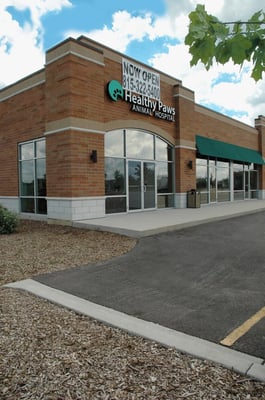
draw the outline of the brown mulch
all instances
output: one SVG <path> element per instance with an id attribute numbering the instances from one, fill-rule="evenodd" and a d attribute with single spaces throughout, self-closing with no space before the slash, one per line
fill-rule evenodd
<path id="1" fill-rule="evenodd" d="M 81 400 L 150 399 L 163 400 L 180 399 L 203 400 L 219 399 L 250 400 L 265 399 L 265 384 L 251 380 L 219 366 L 181 354 L 174 349 L 164 347 L 158 344 L 129 334 L 50 303 L 22 291 L 2 287 L 0 291 L 0 400 Z M 8 235 L 0 235 L 0 268 L 2 284 L 31 277 L 37 274 L 77 266 L 110 258 L 131 250 L 135 244 L 135 240 L 114 234 L 74 229 L 69 227 L 53 226 L 38 222 L 22 221 L 16 234 Z"/>
<path id="2" fill-rule="evenodd" d="M 73 228 L 68 226 L 49 225 L 45 222 L 39 222 L 27 220 L 22 220 L 16 232 L 11 235 L 0 235 L 0 285 L 7 283 L 24 279 L 43 273 L 54 271 L 104 260 L 120 255 L 129 251 L 135 246 L 135 240 L 130 238 L 111 233 Z"/>

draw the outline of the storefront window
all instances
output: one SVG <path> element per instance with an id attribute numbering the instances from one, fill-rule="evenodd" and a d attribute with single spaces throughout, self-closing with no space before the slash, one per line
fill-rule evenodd
<path id="1" fill-rule="evenodd" d="M 106 159 L 105 157 L 105 191 L 106 195 L 124 195 L 126 191 L 125 188 L 125 160 L 123 159 L 115 158 L 111 158 L 107 157 Z"/>
<path id="2" fill-rule="evenodd" d="M 207 204 L 208 202 L 208 192 L 209 194 L 208 187 L 208 160 L 206 159 L 202 159 L 198 158 L 196 161 L 196 188 L 200 193 L 201 200 L 201 204 Z"/>
<path id="3" fill-rule="evenodd" d="M 245 166 L 245 197 L 251 199 L 258 198 L 258 190 L 259 186 L 258 171 L 257 166 L 252 163 L 247 166 Z"/>
<path id="4" fill-rule="evenodd" d="M 165 141 L 153 134 L 148 132 L 128 129 L 108 132 L 105 136 L 105 184 L 106 206 L 106 213 L 115 213 L 124 212 L 127 210 L 140 210 L 150 208 L 158 208 L 173 207 L 174 198 L 173 193 L 173 148 Z M 137 165 L 137 186 L 133 180 L 134 164 Z M 134 202 L 137 197 L 137 204 Z"/>
<path id="5" fill-rule="evenodd" d="M 225 161 L 221 161 L 213 159 L 205 159 L 197 158 L 196 163 L 196 188 L 201 194 L 201 203 L 206 204 L 210 202 L 218 202 L 229 201 L 231 192 L 230 187 L 230 163 Z"/>
<path id="6" fill-rule="evenodd" d="M 34 196 L 34 179 L 35 181 L 34 174 L 34 160 L 29 160 L 21 162 L 21 195 L 24 196 Z"/>
<path id="7" fill-rule="evenodd" d="M 217 198 L 218 202 L 229 201 L 230 199 L 230 175 L 229 162 L 225 162 L 217 161 Z"/>
<path id="8" fill-rule="evenodd" d="M 234 189 L 234 200 L 244 200 L 244 165 L 242 164 L 233 163 L 233 169 Z"/>
<path id="9" fill-rule="evenodd" d="M 159 161 L 172 161 L 172 148 L 169 144 L 157 137 L 156 136 L 155 149 L 155 159 Z"/>
<path id="10" fill-rule="evenodd" d="M 32 142 L 31 142 L 23 144 L 20 148 L 20 159 L 23 160 L 30 160 L 34 158 L 34 143 Z"/>
<path id="11" fill-rule="evenodd" d="M 19 144 L 19 158 L 20 180 L 20 198 L 21 212 L 43 214 L 47 214 L 46 193 L 46 160 L 45 139 L 42 139 Z"/>
<path id="12" fill-rule="evenodd" d="M 122 130 L 115 130 L 117 131 L 112 131 L 107 133 L 105 136 L 105 156 L 114 157 L 124 157 L 125 146 L 124 145 L 124 131 Z"/>
<path id="13" fill-rule="evenodd" d="M 258 171 L 256 170 L 251 170 L 250 173 L 250 198 L 258 198 Z"/>
<path id="14" fill-rule="evenodd" d="M 40 158 L 42 159 L 36 159 L 36 194 L 39 198 L 40 197 L 46 196 L 46 159 L 44 158 Z"/>
<path id="15" fill-rule="evenodd" d="M 150 160 L 154 160 L 154 137 L 152 134 L 144 132 L 131 130 L 126 130 L 126 154 L 127 158 L 141 159 Z"/>
<path id="16" fill-rule="evenodd" d="M 172 176 L 172 164 L 168 163 L 157 162 L 157 193 L 171 193 L 173 192 L 172 183 L 173 183 Z"/>
<path id="17" fill-rule="evenodd" d="M 39 140 L 35 142 L 36 148 L 36 158 L 37 158 L 40 159 L 38 158 L 46 159 L 46 141 L 44 140 Z"/>

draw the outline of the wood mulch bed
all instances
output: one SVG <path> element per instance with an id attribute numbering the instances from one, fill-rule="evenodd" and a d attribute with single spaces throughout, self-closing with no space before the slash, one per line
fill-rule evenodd
<path id="1" fill-rule="evenodd" d="M 208 400 L 214 399 L 255 400 L 265 399 L 265 384 L 253 381 L 219 366 L 181 354 L 175 350 L 113 328 L 55 305 L 22 291 L 1 287 L 0 295 L 0 400 L 87 400 L 144 399 L 169 400 L 173 399 Z M 43 222 L 21 221 L 17 233 L 0 236 L 0 270 L 1 284 L 28 278 L 38 274 L 109 259 L 131 250 L 135 246 L 136 240 L 114 234 L 82 230 L 59 226 L 49 225 Z"/>

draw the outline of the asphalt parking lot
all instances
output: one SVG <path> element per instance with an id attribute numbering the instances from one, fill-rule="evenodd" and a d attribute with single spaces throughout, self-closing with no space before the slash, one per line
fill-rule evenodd
<path id="1" fill-rule="evenodd" d="M 185 333 L 217 343 L 225 342 L 227 346 L 248 354 L 265 359 L 265 212 L 260 212 L 255 214 L 243 216 L 143 238 L 139 240 L 137 246 L 130 253 L 103 263 L 95 264 L 36 277 L 35 280 L 44 284 L 90 301 Z"/>

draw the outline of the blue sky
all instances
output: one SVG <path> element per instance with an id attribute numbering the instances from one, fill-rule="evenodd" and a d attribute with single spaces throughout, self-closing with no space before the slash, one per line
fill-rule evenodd
<path id="1" fill-rule="evenodd" d="M 236 0 L 95 0 L 0 0 L 0 87 L 6 86 L 43 67 L 45 60 L 45 51 L 70 36 L 75 37 L 85 35 L 112 48 L 173 76 L 182 80 L 183 85 L 195 91 L 195 101 L 201 104 L 251 125 L 257 116 L 265 113 L 265 84 L 264 80 L 256 84 L 250 77 L 248 64 L 241 70 L 230 62 L 224 66 L 215 65 L 207 72 L 202 64 L 190 69 L 190 57 L 187 46 L 184 45 L 184 39 L 187 32 L 188 20 L 188 13 L 194 9 L 198 3 L 205 4 L 207 10 L 222 20 L 248 19 L 254 12 L 264 7 L 264 0 L 255 0 L 255 2 Z"/>
<path id="2" fill-rule="evenodd" d="M 45 28 L 45 47 L 50 47 L 55 41 L 60 41 L 66 31 L 76 30 L 77 31 L 90 31 L 103 28 L 105 26 L 111 26 L 113 14 L 117 11 L 127 11 L 133 16 L 144 15 L 150 11 L 156 15 L 164 14 L 165 10 L 165 2 L 158 0 L 132 0 L 72 0 L 72 7 L 66 8 L 59 13 L 53 12 L 46 15 L 42 18 Z M 56 25 L 57 27 L 56 31 L 53 30 Z"/>

